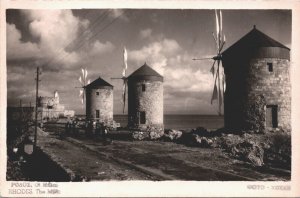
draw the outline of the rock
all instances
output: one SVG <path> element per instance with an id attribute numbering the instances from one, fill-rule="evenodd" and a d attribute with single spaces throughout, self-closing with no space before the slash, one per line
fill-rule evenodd
<path id="1" fill-rule="evenodd" d="M 197 135 L 189 133 L 183 133 L 179 139 L 178 140 L 179 143 L 184 144 L 190 146 L 197 146 L 197 143 L 198 145 L 196 138 L 197 140 Z"/>
<path id="2" fill-rule="evenodd" d="M 163 136 L 164 132 L 163 127 L 161 126 L 147 126 L 147 128 L 146 128 L 144 133 L 148 133 L 149 137 L 151 140 L 155 140 L 161 138 Z"/>
<path id="3" fill-rule="evenodd" d="M 202 147 L 206 148 L 216 146 L 214 143 L 213 138 L 206 137 L 202 137 L 198 135 L 190 133 L 183 133 L 181 137 L 178 140 L 179 142 L 188 146 L 193 146 Z"/>
<path id="4" fill-rule="evenodd" d="M 164 134 L 164 132 L 162 131 L 151 131 L 149 135 L 151 140 L 155 140 L 161 138 Z"/>
<path id="5" fill-rule="evenodd" d="M 213 135 L 216 136 L 222 136 L 228 133 L 229 133 L 228 129 L 224 128 L 220 128 L 218 129 L 214 131 L 213 130 Z"/>
<path id="6" fill-rule="evenodd" d="M 147 132 L 138 131 L 134 131 L 132 134 L 132 138 L 135 140 L 144 140 L 149 138 L 149 133 Z"/>
<path id="7" fill-rule="evenodd" d="M 246 132 L 242 134 L 244 135 L 240 136 L 244 139 L 248 139 L 252 137 L 252 135 Z"/>
<path id="8" fill-rule="evenodd" d="M 213 141 L 212 140 L 207 138 L 208 137 L 204 137 L 196 136 L 196 141 L 198 144 L 198 146 L 203 147 L 210 147 L 211 146 Z"/>
<path id="9" fill-rule="evenodd" d="M 262 147 L 257 144 L 253 141 L 246 140 L 241 143 L 240 143 L 233 147 L 231 151 L 233 155 L 237 157 L 247 161 L 251 163 L 252 165 L 257 166 L 261 166 L 264 164 L 263 159 L 264 155 L 264 151 Z"/>
<path id="10" fill-rule="evenodd" d="M 150 126 L 152 127 L 147 127 L 146 131 L 149 133 L 149 136 L 151 140 L 155 140 L 160 138 L 164 135 L 164 131 L 162 127 L 160 126 Z"/>
<path id="11" fill-rule="evenodd" d="M 160 138 L 164 135 L 164 131 L 162 126 L 149 126 L 145 127 L 141 127 L 132 133 L 132 138 L 135 140 L 156 140 Z"/>
<path id="12" fill-rule="evenodd" d="M 171 141 L 178 140 L 182 135 L 182 131 L 171 129 L 167 130 L 166 130 L 163 136 L 163 139 L 167 141 Z"/>
<path id="13" fill-rule="evenodd" d="M 198 128 L 192 130 L 190 133 L 193 134 L 201 136 L 205 136 L 205 137 L 210 135 L 211 134 L 207 131 L 208 130 L 202 127 L 198 127 Z"/>
<path id="14" fill-rule="evenodd" d="M 252 150 L 248 153 L 247 157 L 248 161 L 249 161 L 255 166 L 263 166 L 264 162 L 263 163 L 264 150 L 260 147 L 256 145 L 255 145 Z"/>

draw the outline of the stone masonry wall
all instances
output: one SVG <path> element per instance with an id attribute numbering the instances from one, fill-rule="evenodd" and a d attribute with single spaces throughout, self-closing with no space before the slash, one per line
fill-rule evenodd
<path id="1" fill-rule="evenodd" d="M 113 89 L 91 89 L 87 91 L 87 98 L 86 113 L 88 118 L 92 118 L 95 119 L 96 117 L 96 110 L 100 110 L 100 122 L 109 123 L 111 123 L 113 119 Z M 99 95 L 96 94 L 96 92 L 99 92 Z"/>
<path id="2" fill-rule="evenodd" d="M 130 82 L 128 85 L 128 98 L 129 104 L 128 108 L 129 126 L 136 126 L 144 128 L 149 127 L 163 127 L 163 82 L 157 81 L 145 81 L 144 80 L 140 81 Z M 138 121 L 137 112 L 141 112 L 145 110 L 146 118 L 146 125 L 138 125 Z M 145 91 L 142 91 L 142 84 L 145 84 L 146 88 Z"/>
<path id="3" fill-rule="evenodd" d="M 289 71 L 290 69 L 289 60 L 284 59 L 270 58 L 261 58 L 259 59 L 252 59 L 250 62 L 248 77 L 246 80 L 246 86 L 247 94 L 244 103 L 245 107 L 244 108 L 245 112 L 244 113 L 245 127 L 255 130 L 262 131 L 265 129 L 270 130 L 270 128 L 266 128 L 266 105 L 278 105 L 278 127 L 288 131 L 291 129 L 291 101 L 290 76 Z M 267 63 L 273 63 L 273 70 L 271 73 L 268 69 Z"/>

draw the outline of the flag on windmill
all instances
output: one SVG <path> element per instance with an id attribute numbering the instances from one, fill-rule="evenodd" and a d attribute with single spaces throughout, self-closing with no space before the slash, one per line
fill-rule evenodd
<path id="1" fill-rule="evenodd" d="M 80 73 L 79 79 L 78 79 L 81 85 L 80 89 L 81 88 L 79 91 L 80 91 L 79 96 L 81 100 L 81 103 L 84 104 L 85 96 L 85 89 L 86 85 L 90 84 L 90 80 L 87 80 L 88 72 L 86 68 L 84 70 L 82 67 L 81 71 L 81 75 Z"/>

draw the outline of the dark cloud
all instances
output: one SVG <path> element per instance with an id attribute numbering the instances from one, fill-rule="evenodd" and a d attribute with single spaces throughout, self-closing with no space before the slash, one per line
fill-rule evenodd
<path id="1" fill-rule="evenodd" d="M 129 75 L 146 61 L 154 68 L 164 72 L 164 109 L 166 113 L 186 113 L 209 114 L 216 113 L 216 105 L 210 105 L 210 101 L 212 86 L 212 77 L 209 71 L 212 64 L 211 60 L 195 62 L 191 59 L 195 57 L 208 57 L 214 55 L 216 50 L 212 36 L 215 27 L 214 10 L 165 10 L 161 9 L 101 10 L 14 10 L 7 10 L 7 93 L 9 105 L 18 105 L 20 98 L 24 103 L 35 102 L 35 77 L 36 67 L 41 67 L 42 72 L 40 86 L 40 94 L 51 96 L 55 90 L 59 91 L 61 102 L 69 109 L 74 109 L 78 114 L 85 111 L 80 102 L 78 86 L 80 86 L 78 79 L 82 68 L 86 68 L 89 72 L 88 79 L 95 80 L 99 75 L 114 86 L 114 113 L 122 113 L 122 107 L 121 93 L 122 81 L 112 81 L 110 77 L 121 77 L 123 62 L 123 46 L 127 48 L 129 55 L 127 75 Z M 242 36 L 251 30 L 254 23 L 261 30 L 280 42 L 291 45 L 291 11 L 287 10 L 223 10 L 224 29 L 227 39 L 226 49 Z M 118 20 L 111 22 L 120 15 Z"/>

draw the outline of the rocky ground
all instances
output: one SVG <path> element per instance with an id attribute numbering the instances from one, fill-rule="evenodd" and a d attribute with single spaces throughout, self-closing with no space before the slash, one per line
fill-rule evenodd
<path id="1" fill-rule="evenodd" d="M 209 131 L 205 128 L 199 127 L 190 131 L 186 131 L 167 129 L 163 133 L 159 132 L 154 132 L 150 128 L 144 131 L 134 131 L 131 136 L 132 139 L 137 140 L 150 140 L 172 142 L 185 145 L 190 147 L 209 148 L 219 148 L 233 158 L 249 163 L 254 167 L 258 167 L 281 168 L 290 171 L 291 167 L 291 137 L 290 133 L 278 130 L 265 133 L 256 133 L 252 131 L 233 132 L 223 129 L 219 129 L 215 131 Z"/>
<path id="2" fill-rule="evenodd" d="M 244 132 L 240 134 L 229 133 L 228 131 L 225 132 L 221 130 L 215 131 L 208 131 L 203 128 L 198 128 L 189 132 L 185 132 L 174 130 L 167 130 L 161 139 L 165 141 L 170 141 L 175 142 L 189 146 L 208 148 L 219 148 L 232 157 L 249 163 L 255 167 L 281 168 L 290 171 L 291 167 L 291 134 L 284 132 L 277 132 L 260 134 Z"/>
<path id="3" fill-rule="evenodd" d="M 112 141 L 103 142 L 104 139 L 92 137 L 86 138 L 82 130 L 76 135 L 70 135 L 62 138 L 59 134 L 64 131 L 63 125 L 56 124 L 52 124 L 45 127 L 46 132 L 40 131 L 38 138 L 38 145 L 48 156 L 67 171 L 74 181 L 105 180 L 173 180 L 220 181 L 250 180 L 265 181 L 275 181 L 279 180 L 284 181 L 290 180 L 290 135 L 280 133 L 266 134 L 251 134 L 245 133 L 241 135 L 228 134 L 220 131 L 221 130 L 212 132 L 202 128 L 195 129 L 189 132 L 174 130 L 167 130 L 159 136 L 137 132 L 133 133 L 128 131 L 119 131 L 111 132 L 109 137 Z"/>

